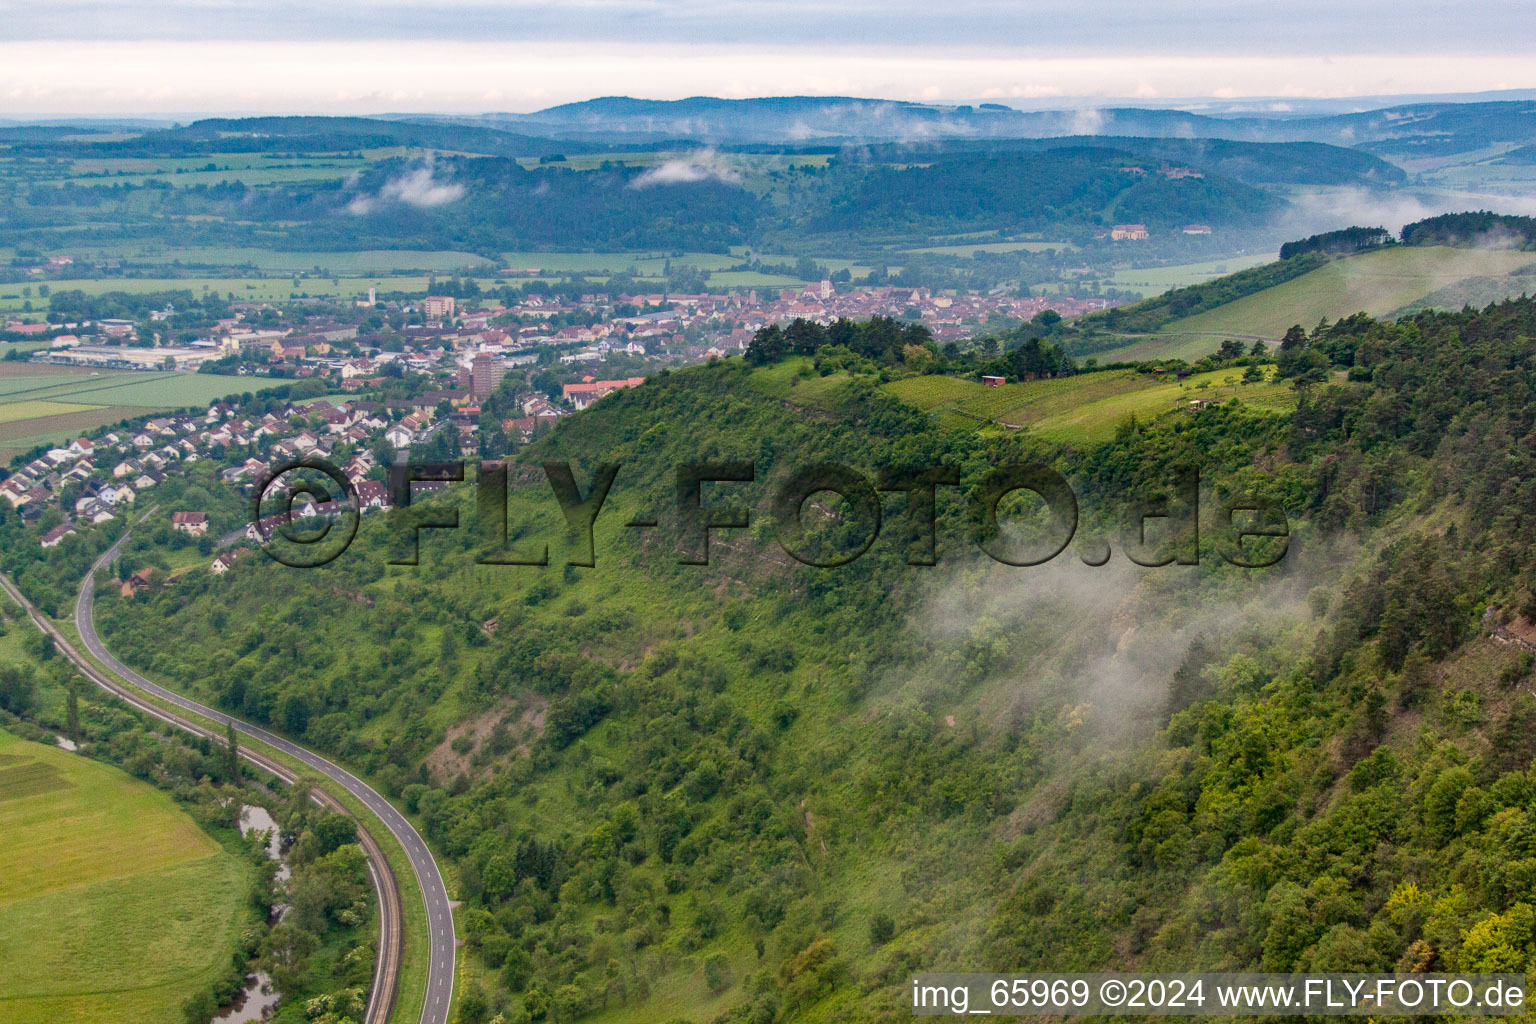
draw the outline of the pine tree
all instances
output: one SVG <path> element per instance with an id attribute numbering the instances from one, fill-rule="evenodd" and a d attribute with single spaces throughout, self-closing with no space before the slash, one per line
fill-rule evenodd
<path id="1" fill-rule="evenodd" d="M 226 721 L 226 730 L 225 773 L 228 780 L 232 782 L 239 778 L 239 750 L 236 732 L 232 721 Z"/>
<path id="2" fill-rule="evenodd" d="M 80 728 L 78 698 L 78 687 L 76 679 L 70 679 L 67 690 L 67 714 L 66 731 L 70 740 L 78 744 L 81 737 Z"/>

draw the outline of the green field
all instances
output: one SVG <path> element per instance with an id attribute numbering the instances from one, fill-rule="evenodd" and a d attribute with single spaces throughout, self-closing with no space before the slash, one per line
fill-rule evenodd
<path id="1" fill-rule="evenodd" d="M 141 185 L 149 181 L 180 187 L 239 181 L 249 186 L 334 180 L 345 177 L 365 168 L 377 159 L 406 153 L 403 148 L 369 150 L 358 156 L 350 154 L 311 154 L 277 157 L 260 153 L 226 153 L 180 157 L 132 158 L 83 158 L 69 161 L 59 174 L 45 172 L 36 178 L 39 183 L 58 184 L 66 182 L 82 186 L 127 184 Z M 0 160 L 0 166 L 14 162 Z"/>
<path id="2" fill-rule="evenodd" d="M 293 382 L 279 379 L 198 374 L 81 369 L 0 362 L 0 459 L 5 461 L 40 444 L 54 444 L 66 441 L 92 429 L 152 413 L 202 405 L 232 393 L 257 392 Z"/>
<path id="3" fill-rule="evenodd" d="M 91 411 L 101 408 L 100 406 L 35 400 L 25 400 L 0 404 L 0 424 L 16 421 Z"/>
<path id="4" fill-rule="evenodd" d="M 192 267 L 249 268 L 270 272 L 309 273 L 320 267 L 324 272 L 353 276 L 376 274 L 393 275 L 433 272 L 454 272 L 493 265 L 492 261 L 473 253 L 449 250 L 420 250 L 400 249 L 333 251 L 289 251 L 243 246 L 172 246 L 135 239 L 116 243 L 58 244 L 56 252 L 81 260 L 120 260 L 132 263 L 159 264 L 179 264 Z M 6 290 L 20 289 L 21 285 L 5 285 Z M 3 249 L 0 258 L 10 258 Z"/>
<path id="5" fill-rule="evenodd" d="M 1098 442 L 1112 439 L 1116 429 L 1133 415 L 1142 422 L 1167 414 L 1186 411 L 1195 399 L 1223 402 L 1233 398 L 1258 408 L 1285 411 L 1295 406 L 1295 395 L 1288 386 L 1270 381 L 1241 384 L 1241 371 L 1228 369 L 1195 375 L 1182 381 L 1127 370 L 1085 374 L 1072 377 L 1017 383 L 988 388 L 974 382 L 941 376 L 910 377 L 883 385 L 889 393 L 928 412 L 947 426 L 974 430 L 986 426 L 1028 430 L 1033 434 L 1060 442 Z"/>
<path id="6" fill-rule="evenodd" d="M 0 864 L 5 864 L 5 884 L 0 889 L 0 1018 L 11 1024 L 96 1024 L 174 1024 L 182 1020 L 180 1003 L 223 970 L 246 915 L 247 868 L 194 824 L 167 795 L 109 766 L 0 732 Z"/>
<path id="7" fill-rule="evenodd" d="M 1472 277 L 1506 274 L 1536 262 L 1536 256 L 1528 252 L 1399 246 L 1338 259 L 1297 278 L 1208 311 L 1173 322 L 1153 337 L 1100 355 L 1101 360 L 1168 358 L 1195 358 L 1213 352 L 1223 336 L 1279 338 L 1293 323 L 1310 328 L 1324 318 L 1335 320 L 1363 311 L 1377 317 L 1388 315 L 1434 291 Z"/>
<path id="8" fill-rule="evenodd" d="M 135 294 L 181 290 L 230 296 L 239 301 L 285 302 L 297 298 L 362 298 L 372 286 L 381 294 L 394 292 L 424 294 L 432 290 L 433 278 L 425 273 L 357 276 L 348 257 L 367 255 L 304 253 L 304 258 L 336 257 L 297 269 L 298 258 L 291 263 L 299 277 L 251 275 L 64 279 L 48 282 L 54 293 L 74 289 L 93 295 L 115 292 Z M 614 272 L 629 270 L 637 273 L 636 289 L 658 291 L 665 289 L 666 256 L 638 256 L 634 254 L 508 253 L 510 267 L 544 270 L 538 277 L 475 276 L 474 280 L 485 291 L 507 284 L 520 286 L 537 279 L 552 283 L 568 275 L 582 274 L 601 282 Z M 804 283 L 797 278 L 755 271 L 714 271 L 708 279 L 707 288 L 798 287 Z M 22 285 L 0 286 L 0 313 L 22 313 L 27 302 L 47 301 L 21 293 Z M 702 269 L 710 269 L 710 264 L 730 266 L 740 262 L 726 257 L 704 255 L 698 258 Z M 674 269 L 692 265 L 687 257 L 677 257 L 671 262 Z M 218 252 L 204 252 L 198 260 L 216 260 Z M 462 254 L 439 254 L 444 265 Z M 868 273 L 868 267 L 854 266 L 855 273 Z M 182 258 L 165 255 L 160 262 Z M 312 266 L 321 266 L 323 273 L 314 273 Z"/>
<path id="9" fill-rule="evenodd" d="M 763 287 L 795 287 L 804 283 L 799 278 L 756 271 L 732 271 L 725 268 L 741 265 L 747 259 L 744 254 L 637 252 L 508 252 L 502 254 L 504 265 L 513 269 L 541 271 L 545 278 L 556 278 L 562 275 L 584 274 L 598 279 L 627 270 L 648 281 L 661 282 L 666 278 L 669 269 L 693 268 L 710 272 L 709 289 Z M 871 267 L 848 260 L 818 259 L 818 263 L 833 271 L 848 269 L 853 275 L 866 275 Z M 760 255 L 759 262 L 793 264 L 796 257 Z M 510 280 L 515 283 L 527 280 L 518 276 Z"/>
<path id="10" fill-rule="evenodd" d="M 263 271 L 310 272 L 317 268 L 330 273 L 350 275 L 389 274 L 404 272 L 449 272 L 491 266 L 492 262 L 477 254 L 447 250 L 434 251 L 416 250 L 304 251 L 283 251 L 232 246 L 154 249 L 117 254 L 140 262 L 233 267 L 253 267 Z"/>
<path id="11" fill-rule="evenodd" d="M 350 277 L 304 276 L 296 284 L 289 277 L 252 277 L 248 276 L 78 279 L 60 280 L 50 283 L 54 293 L 75 289 L 93 295 L 115 292 L 131 294 L 184 290 L 199 294 L 210 292 L 220 295 L 231 295 L 238 301 L 280 302 L 302 297 L 351 298 L 364 297 L 371 286 L 382 292 L 396 291 L 422 293 L 428 291 L 432 279 L 424 275 L 396 276 L 385 275 L 376 277 Z M 18 292 L 0 292 L 0 311 L 21 311 L 27 299 Z M 481 287 L 497 287 L 502 282 L 482 277 L 479 281 Z"/>
<path id="12" fill-rule="evenodd" d="M 1118 269 L 1107 279 L 1113 287 L 1140 291 L 1144 297 L 1151 297 L 1175 288 L 1198 284 L 1241 270 L 1273 261 L 1275 257 L 1273 253 L 1237 256 L 1222 259 L 1150 268 Z"/>
<path id="13" fill-rule="evenodd" d="M 557 252 L 524 251 L 503 253 L 502 258 L 505 266 L 515 269 L 538 269 L 547 274 L 585 273 L 602 274 L 631 270 L 641 276 L 662 277 L 669 263 L 673 269 L 688 267 L 714 271 L 741 264 L 745 258 L 729 255 L 702 253 L 671 254 L 663 252 Z"/>
<path id="14" fill-rule="evenodd" d="M 979 383 L 965 379 L 936 375 L 906 378 L 886 384 L 886 390 L 900 399 L 925 411 L 990 394 L 992 390 Z"/>
<path id="15" fill-rule="evenodd" d="M 1038 252 L 1052 249 L 1069 250 L 1077 248 L 1072 243 L 1061 241 L 1015 241 L 1013 242 L 981 242 L 974 244 L 958 244 L 930 246 L 900 250 L 911 253 L 950 255 L 966 257 L 978 252 L 991 254 L 1023 251 Z"/>

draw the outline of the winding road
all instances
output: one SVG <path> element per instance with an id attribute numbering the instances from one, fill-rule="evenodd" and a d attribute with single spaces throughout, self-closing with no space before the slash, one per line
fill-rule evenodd
<path id="1" fill-rule="evenodd" d="M 83 580 L 75 610 L 75 623 L 85 649 L 119 679 L 115 680 L 84 658 L 8 578 L 0 576 L 0 585 L 71 662 L 92 682 L 152 716 L 190 732 L 222 741 L 222 736 L 197 723 L 167 711 L 133 692 L 134 688 L 222 726 L 232 723 L 237 733 L 256 740 L 299 761 L 346 790 L 378 818 L 404 849 L 423 896 L 429 930 L 429 967 L 421 1024 L 447 1024 L 452 1000 L 455 965 L 455 932 L 450 903 L 439 867 L 415 828 L 396 808 L 360 779 L 319 755 L 270 732 L 193 701 L 152 682 L 119 661 L 102 644 L 93 622 L 95 572 L 117 560 L 127 533 L 101 556 Z M 365 829 L 359 829 L 359 839 L 367 855 L 380 906 L 380 946 L 364 1024 L 387 1024 L 393 1010 L 403 952 L 404 933 L 399 888 L 383 851 Z M 280 762 L 242 745 L 239 753 L 249 761 L 292 784 L 298 776 Z M 316 801 L 339 813 L 350 813 L 333 797 L 317 789 Z"/>

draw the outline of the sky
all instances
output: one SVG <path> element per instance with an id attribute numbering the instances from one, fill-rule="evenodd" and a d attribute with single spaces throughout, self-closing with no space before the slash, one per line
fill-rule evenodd
<path id="1" fill-rule="evenodd" d="M 0 0 L 0 116 L 525 111 L 606 94 L 668 99 L 687 96 L 844 95 L 932 101 L 1048 101 L 1054 98 L 1319 97 L 1461 92 L 1536 87 L 1536 3 L 1481 0 L 1284 0 L 1076 0 L 889 0 L 745 2 L 741 0 L 417 0 L 402 2 L 213 0 Z"/>

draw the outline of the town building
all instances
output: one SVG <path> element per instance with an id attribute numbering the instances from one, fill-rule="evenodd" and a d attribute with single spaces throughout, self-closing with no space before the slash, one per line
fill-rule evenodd
<path id="1" fill-rule="evenodd" d="M 494 393 L 505 377 L 507 368 L 504 360 L 486 353 L 475 355 L 471 363 L 472 393 L 475 398 L 484 398 Z"/>
<path id="2" fill-rule="evenodd" d="M 423 301 L 422 309 L 425 316 L 428 320 L 443 320 L 452 319 L 455 313 L 455 299 L 450 296 L 427 296 Z"/>

